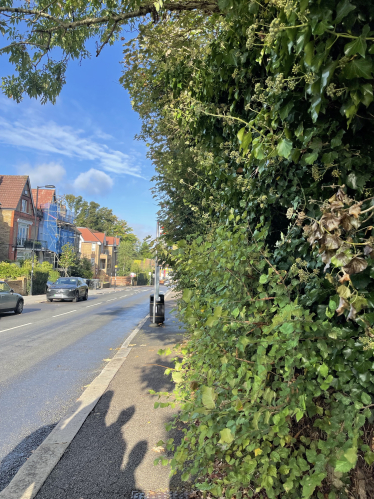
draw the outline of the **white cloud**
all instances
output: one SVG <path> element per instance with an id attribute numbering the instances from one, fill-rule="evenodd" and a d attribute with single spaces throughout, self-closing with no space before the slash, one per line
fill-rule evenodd
<path id="1" fill-rule="evenodd" d="M 66 126 L 61 126 L 52 121 L 47 122 L 30 119 L 30 117 L 13 122 L 8 121 L 1 117 L 0 120 L 0 142 L 45 153 L 51 153 L 78 159 L 95 162 L 98 167 L 108 172 L 118 174 L 126 174 L 143 178 L 138 164 L 138 160 L 133 154 L 129 155 L 117 150 L 111 148 L 106 145 L 99 142 L 92 137 L 84 136 L 86 131 Z M 101 138 L 108 137 L 104 132 Z M 94 135 L 98 137 L 98 131 Z"/>
<path id="2" fill-rule="evenodd" d="M 73 181 L 73 186 L 78 192 L 83 191 L 91 195 L 102 195 L 108 193 L 112 188 L 114 183 L 112 178 L 104 172 L 92 168 L 84 173 L 79 174 L 77 178 Z"/>
<path id="3" fill-rule="evenodd" d="M 63 179 L 66 173 L 65 168 L 60 164 L 51 162 L 49 163 L 40 164 L 32 168 L 29 164 L 24 164 L 17 167 L 18 173 L 22 175 L 29 175 L 31 183 L 32 188 L 36 188 L 38 186 L 42 186 L 50 184 L 57 186 Z"/>

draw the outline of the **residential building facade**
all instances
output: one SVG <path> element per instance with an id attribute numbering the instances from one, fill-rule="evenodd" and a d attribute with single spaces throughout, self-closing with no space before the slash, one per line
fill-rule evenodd
<path id="1" fill-rule="evenodd" d="M 92 269 L 94 274 L 94 278 L 107 278 L 114 275 L 117 262 L 117 253 L 120 242 L 119 238 L 111 236 L 108 236 L 104 233 L 94 231 L 84 227 L 78 227 L 80 234 L 79 251 L 82 258 L 86 258 L 91 261 Z"/>
<path id="2" fill-rule="evenodd" d="M 55 189 L 37 189 L 33 189 L 33 195 L 35 202 L 37 201 L 38 212 L 40 213 L 41 217 L 38 230 L 38 239 L 47 241 L 48 253 L 43 255 L 44 260 L 48 260 L 56 267 L 58 267 L 58 256 L 62 253 L 62 249 L 65 244 L 70 244 L 78 254 L 79 246 L 80 233 L 75 225 L 75 214 L 66 208 L 65 204 L 57 199 L 56 193 Z"/>
<path id="3" fill-rule="evenodd" d="M 0 175 L 0 260 L 6 260 L 15 261 L 30 258 L 32 250 L 34 236 L 37 235 L 37 227 L 35 227 L 35 207 L 31 189 L 30 180 L 28 176 L 14 175 Z M 36 238 L 35 245 L 35 250 L 36 254 L 46 250 L 46 242 Z M 40 222 L 37 216 L 37 225 Z"/>

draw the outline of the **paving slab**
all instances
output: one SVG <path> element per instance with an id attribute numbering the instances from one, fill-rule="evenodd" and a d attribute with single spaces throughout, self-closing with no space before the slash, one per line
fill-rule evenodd
<path id="1" fill-rule="evenodd" d="M 148 319 L 128 345 L 131 349 L 122 365 L 105 392 L 91 412 L 57 464 L 35 497 L 39 499 L 135 499 L 145 497 L 184 497 L 183 485 L 177 477 L 170 478 L 170 469 L 166 466 L 154 466 L 154 459 L 160 455 L 156 442 L 170 438 L 165 429 L 165 423 L 173 417 L 177 409 L 154 409 L 155 397 L 149 394 L 149 390 L 162 391 L 172 391 L 173 383 L 170 376 L 165 376 L 163 366 L 171 366 L 171 358 L 161 357 L 156 353 L 160 348 L 164 349 L 181 341 L 183 332 L 181 325 L 170 311 L 175 304 L 174 300 L 170 299 L 166 302 L 166 321 L 164 326 L 154 327 Z"/>

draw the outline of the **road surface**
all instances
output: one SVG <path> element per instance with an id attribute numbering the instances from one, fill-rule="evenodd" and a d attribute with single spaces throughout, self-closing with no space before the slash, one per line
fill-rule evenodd
<path id="1" fill-rule="evenodd" d="M 48 302 L 41 296 L 41 303 L 26 305 L 22 315 L 0 314 L 0 491 L 5 487 L 25 461 L 44 439 L 81 394 L 85 387 L 101 372 L 107 361 L 115 355 L 116 351 L 142 318 L 149 312 L 149 296 L 152 291 L 151 287 L 131 287 L 112 293 L 104 293 L 76 303 L 64 302 Z"/>

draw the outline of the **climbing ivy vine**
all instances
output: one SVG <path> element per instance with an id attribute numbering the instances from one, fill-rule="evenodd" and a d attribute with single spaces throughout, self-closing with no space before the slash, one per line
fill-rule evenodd
<path id="1" fill-rule="evenodd" d="M 125 49 L 126 72 L 122 80 L 144 122 L 141 138 L 146 140 L 157 169 L 156 190 L 161 199 L 160 216 L 166 230 L 164 256 L 173 264 L 180 292 L 179 313 L 187 328 L 186 340 L 180 347 L 172 376 L 177 385 L 175 394 L 182 410 L 176 420 L 184 423 L 184 437 L 179 447 L 170 442 L 172 468 L 212 496 L 279 498 L 370 498 L 374 452 L 372 437 L 374 378 L 372 345 L 374 305 L 372 230 L 373 196 L 373 102 L 374 7 L 366 2 L 297 0 L 245 1 L 221 1 L 221 16 L 206 18 L 190 15 L 143 27 L 136 42 Z"/>

